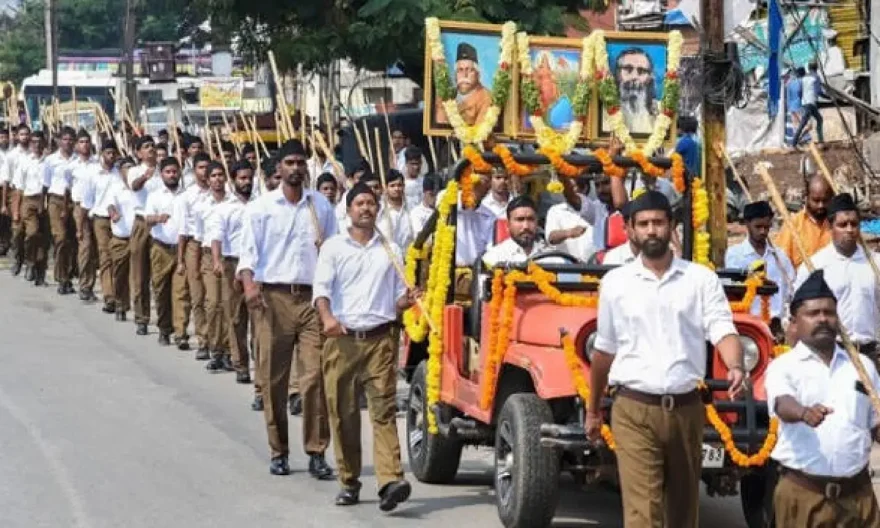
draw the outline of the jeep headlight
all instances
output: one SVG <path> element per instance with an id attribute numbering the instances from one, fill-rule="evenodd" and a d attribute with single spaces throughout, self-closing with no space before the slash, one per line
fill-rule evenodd
<path id="1" fill-rule="evenodd" d="M 593 331 L 588 337 L 585 343 L 584 352 L 584 356 L 587 361 L 590 362 L 592 361 L 592 352 L 597 336 L 597 332 Z"/>
<path id="2" fill-rule="evenodd" d="M 756 341 L 748 336 L 740 335 L 739 339 L 743 352 L 744 367 L 747 372 L 751 372 L 758 364 L 760 357 L 760 350 Z"/>

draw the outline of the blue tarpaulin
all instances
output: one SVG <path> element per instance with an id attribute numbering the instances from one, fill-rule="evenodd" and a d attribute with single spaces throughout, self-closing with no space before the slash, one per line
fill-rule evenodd
<path id="1" fill-rule="evenodd" d="M 769 5 L 768 28 L 768 43 L 770 50 L 767 72 L 768 84 L 768 114 L 773 118 L 777 113 L 779 108 L 779 104 L 781 85 L 780 56 L 781 40 L 784 24 L 781 11 L 778 0 L 770 0 Z"/>

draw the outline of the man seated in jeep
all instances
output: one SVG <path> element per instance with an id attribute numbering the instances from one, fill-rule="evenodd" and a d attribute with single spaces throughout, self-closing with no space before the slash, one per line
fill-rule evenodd
<path id="1" fill-rule="evenodd" d="M 540 254 L 550 249 L 538 235 L 537 206 L 529 196 L 519 196 L 510 201 L 506 209 L 506 213 L 510 237 L 506 240 L 489 248 L 483 256 L 482 260 L 487 269 L 493 267 L 500 262 L 513 263 L 522 263 L 531 258 L 538 258 Z M 543 261 L 550 261 L 554 256 Z"/>

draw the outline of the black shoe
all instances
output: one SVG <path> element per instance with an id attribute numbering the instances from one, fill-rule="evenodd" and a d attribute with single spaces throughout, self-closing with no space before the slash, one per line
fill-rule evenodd
<path id="1" fill-rule="evenodd" d="M 271 460 L 270 466 L 269 470 L 272 475 L 280 476 L 289 475 L 290 471 L 287 458 L 285 457 L 276 457 Z"/>
<path id="2" fill-rule="evenodd" d="M 39 271 L 35 273 L 34 284 L 35 287 L 39 287 L 46 286 L 45 272 L 43 271 Z"/>
<path id="3" fill-rule="evenodd" d="M 200 347 L 197 351 L 195 355 L 195 359 L 199 361 L 204 361 L 210 359 L 210 353 L 208 349 L 204 347 Z"/>
<path id="4" fill-rule="evenodd" d="M 65 291 L 66 289 L 65 295 L 67 295 L 76 293 L 76 291 L 74 287 L 73 286 L 71 281 L 67 281 L 65 284 Z"/>
<path id="5" fill-rule="evenodd" d="M 10 269 L 10 271 L 13 276 L 17 276 L 21 274 L 22 268 L 22 262 L 18 261 L 14 262 L 14 263 Z"/>
<path id="6" fill-rule="evenodd" d="M 261 395 L 255 395 L 253 401 L 251 405 L 251 409 L 254 411 L 262 411 L 264 410 L 264 406 L 263 399 Z"/>
<path id="7" fill-rule="evenodd" d="M 289 396 L 289 404 L 290 414 L 293 416 L 298 416 L 302 414 L 302 400 L 300 394 L 294 394 Z"/>
<path id="8" fill-rule="evenodd" d="M 79 295 L 79 299 L 84 302 L 92 302 L 97 300 L 95 294 L 90 290 L 81 290 Z"/>
<path id="9" fill-rule="evenodd" d="M 214 356 L 206 365 L 206 370 L 207 370 L 213 373 L 220 373 L 224 371 L 223 365 L 222 356 Z"/>
<path id="10" fill-rule="evenodd" d="M 109 314 L 111 314 L 115 313 L 115 304 L 113 303 L 105 303 L 103 307 L 102 308 L 102 312 Z"/>
<path id="11" fill-rule="evenodd" d="M 236 370 L 232 362 L 230 355 L 224 354 L 221 358 L 223 369 L 226 371 L 232 372 Z"/>
<path id="12" fill-rule="evenodd" d="M 188 337 L 175 337 L 175 343 L 179 351 L 186 351 L 190 350 L 190 346 L 188 341 Z"/>
<path id="13" fill-rule="evenodd" d="M 380 503 L 379 507 L 381 511 L 388 512 L 393 510 L 401 503 L 406 501 L 409 497 L 411 493 L 411 486 L 409 482 L 405 480 L 401 480 L 392 482 L 383 487 L 379 494 L 380 498 Z"/>
<path id="14" fill-rule="evenodd" d="M 67 294 L 67 291 L 65 286 L 62 282 L 61 284 L 59 284 L 57 289 L 57 293 L 59 296 L 63 296 Z"/>
<path id="15" fill-rule="evenodd" d="M 115 320 L 119 322 L 123 322 L 127 321 L 126 312 L 121 311 L 117 311 L 115 314 Z"/>
<path id="16" fill-rule="evenodd" d="M 342 489 L 337 495 L 335 499 L 335 505 L 340 506 L 351 506 L 359 504 L 359 490 L 355 489 Z"/>
<path id="17" fill-rule="evenodd" d="M 238 371 L 236 374 L 236 382 L 240 384 L 251 384 L 251 378 L 249 372 L 245 371 Z"/>
<path id="18" fill-rule="evenodd" d="M 310 457 L 308 470 L 311 476 L 319 480 L 333 480 L 333 470 L 327 463 L 323 454 L 312 454 Z"/>
<path id="19" fill-rule="evenodd" d="M 158 343 L 163 346 L 170 346 L 171 344 L 170 334 L 160 333 L 158 340 Z"/>
<path id="20" fill-rule="evenodd" d="M 148 328 L 147 324 L 142 323 L 138 323 L 137 325 L 136 334 L 140 336 L 144 336 L 148 335 Z"/>
<path id="21" fill-rule="evenodd" d="M 34 268 L 31 266 L 26 266 L 25 269 L 25 280 L 29 282 L 30 282 L 34 281 L 36 276 L 36 272 Z"/>

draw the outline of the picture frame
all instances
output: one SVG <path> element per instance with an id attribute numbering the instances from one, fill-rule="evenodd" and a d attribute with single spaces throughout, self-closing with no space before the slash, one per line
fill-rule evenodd
<path id="1" fill-rule="evenodd" d="M 574 119 L 573 101 L 580 78 L 581 59 L 583 50 L 583 39 L 556 37 L 529 36 L 529 55 L 532 62 L 533 78 L 537 86 L 545 123 L 557 133 L 565 133 Z M 520 87 L 521 73 L 518 68 L 515 80 L 516 107 L 515 134 L 521 138 L 535 138 L 535 133 L 530 122 L 530 118 L 520 95 Z M 592 128 L 591 123 L 594 109 L 591 103 L 586 117 L 583 121 L 583 130 L 580 140 L 587 141 Z"/>
<path id="2" fill-rule="evenodd" d="M 495 73 L 499 67 L 500 46 L 502 30 L 502 25 L 449 21 L 439 21 L 443 47 L 452 82 L 459 84 L 456 71 L 456 65 L 460 58 L 463 63 L 461 84 L 471 83 L 459 104 L 461 114 L 467 124 L 472 125 L 491 104 L 491 92 Z M 433 76 L 433 62 L 429 53 L 425 52 L 425 69 L 423 131 L 426 136 L 451 136 L 455 133 L 449 124 L 436 93 Z M 496 136 L 507 136 L 512 128 L 512 124 L 515 117 L 514 94 L 516 90 L 512 87 L 511 94 L 493 131 Z M 426 51 L 430 47 L 426 35 Z M 512 76 L 515 82 L 516 76 L 514 72 Z M 513 63 L 511 70 L 516 69 Z"/>
<path id="3" fill-rule="evenodd" d="M 656 116 L 661 113 L 660 103 L 662 99 L 668 58 L 668 34 L 656 32 L 635 33 L 629 32 L 605 32 L 605 38 L 610 73 L 616 80 L 621 103 L 620 109 L 634 141 L 640 146 L 644 144 L 652 133 Z M 610 141 L 611 131 L 608 125 L 608 115 L 598 95 L 594 94 L 591 110 L 591 136 L 596 142 L 605 143 Z M 674 147 L 677 133 L 677 123 L 673 122 L 664 141 L 664 148 Z"/>

